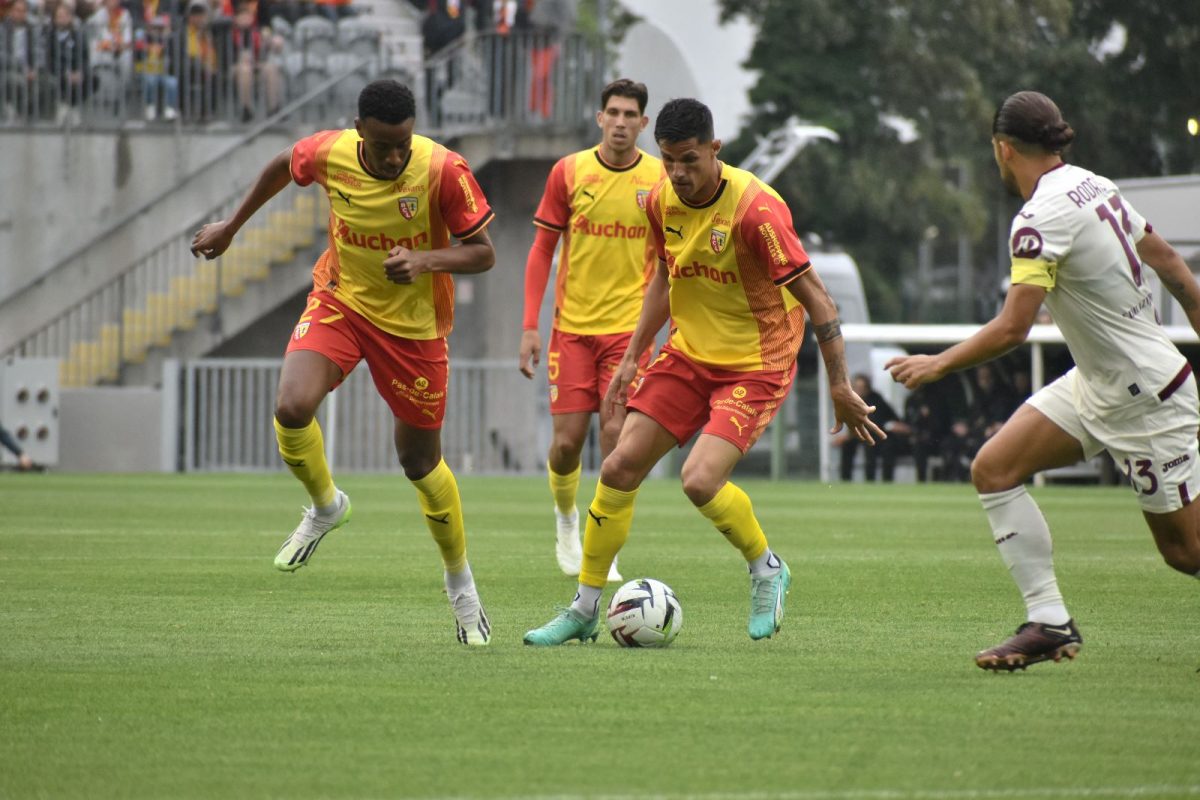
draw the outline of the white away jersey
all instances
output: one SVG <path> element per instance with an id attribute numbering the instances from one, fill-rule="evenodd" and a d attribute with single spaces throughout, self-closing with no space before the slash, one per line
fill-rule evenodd
<path id="1" fill-rule="evenodd" d="M 1077 381 L 1077 405 L 1098 413 L 1115 411 L 1167 389 L 1187 362 L 1160 326 L 1135 244 L 1152 229 L 1138 213 L 1124 202 L 1112 181 L 1076 166 L 1063 164 L 1044 174 L 1011 226 L 1012 282 L 1046 287 L 1046 305 L 1061 330 L 1083 381 Z"/>

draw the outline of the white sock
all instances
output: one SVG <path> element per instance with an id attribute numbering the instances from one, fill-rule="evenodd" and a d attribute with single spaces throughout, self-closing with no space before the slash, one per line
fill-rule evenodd
<path id="1" fill-rule="evenodd" d="M 781 561 L 768 547 L 763 554 L 749 563 L 750 574 L 756 578 L 768 578 L 773 577 L 778 574 L 781 568 Z"/>
<path id="2" fill-rule="evenodd" d="M 583 584 L 579 584 L 575 597 L 571 605 L 572 609 L 589 619 L 594 618 L 598 615 L 598 608 L 602 593 L 602 588 L 588 586 Z"/>
<path id="3" fill-rule="evenodd" d="M 461 593 L 474 585 L 473 576 L 469 564 L 460 572 L 454 574 L 444 570 L 445 584 L 447 589 L 448 594 L 452 597 Z"/>
<path id="4" fill-rule="evenodd" d="M 339 493 L 335 488 L 334 500 L 329 506 L 315 506 L 315 512 L 316 514 L 327 519 L 334 517 L 340 509 L 339 502 Z"/>
<path id="5" fill-rule="evenodd" d="M 1003 492 L 980 494 L 979 498 L 985 510 L 1000 554 L 1022 594 L 1025 602 L 1029 621 L 1057 625 L 1065 624 L 1070 618 L 1059 590 L 1053 568 L 1051 535 L 1042 513 L 1023 485 Z"/>

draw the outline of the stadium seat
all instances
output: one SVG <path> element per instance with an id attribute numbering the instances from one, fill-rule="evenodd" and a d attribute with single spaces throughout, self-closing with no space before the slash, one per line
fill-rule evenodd
<path id="1" fill-rule="evenodd" d="M 351 54 L 359 58 L 366 58 L 371 60 L 373 64 L 379 58 L 382 36 L 377 24 L 367 19 L 359 17 L 348 17 L 339 21 L 337 28 L 338 47 L 340 52 Z"/>
<path id="2" fill-rule="evenodd" d="M 139 363 L 144 362 L 149 341 L 145 310 L 140 309 L 128 308 L 124 310 L 122 322 L 124 330 L 123 343 L 123 358 L 125 362 Z"/>
<path id="3" fill-rule="evenodd" d="M 331 20 L 318 16 L 308 16 L 297 21 L 294 32 L 294 42 L 303 54 L 305 66 L 323 66 L 328 58 L 337 48 L 337 38 L 335 25 Z"/>

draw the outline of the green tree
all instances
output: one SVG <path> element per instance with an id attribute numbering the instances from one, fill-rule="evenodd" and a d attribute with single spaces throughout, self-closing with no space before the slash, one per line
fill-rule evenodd
<path id="1" fill-rule="evenodd" d="M 1200 4 L 1153 0 L 1126 8 L 1117 0 L 958 0 L 722 0 L 723 17 L 746 16 L 761 32 L 745 65 L 760 72 L 750 98 L 755 111 L 746 132 L 730 146 L 731 162 L 753 145 L 754 132 L 766 132 L 793 114 L 837 130 L 842 141 L 808 149 L 776 183 L 795 207 L 798 227 L 831 236 L 859 261 L 873 315 L 882 321 L 963 319 L 962 304 L 930 308 L 915 280 L 918 246 L 930 231 L 940 231 L 939 263 L 958 263 L 954 242 L 962 235 L 970 242 L 976 295 L 988 296 L 1002 270 L 996 242 L 1016 207 L 1002 196 L 988 144 L 995 105 L 1013 91 L 1033 87 L 1056 98 L 1081 136 L 1076 154 L 1086 166 L 1116 177 L 1190 167 L 1183 113 L 1173 134 L 1167 121 L 1195 99 L 1196 80 L 1181 77 L 1200 33 Z M 1098 44 L 1112 34 L 1114 24 L 1128 24 L 1126 48 L 1106 55 Z M 1145 124 L 1131 124 L 1138 114 L 1164 134 L 1147 137 Z M 986 301 L 975 309 L 977 317 L 991 314 Z"/>

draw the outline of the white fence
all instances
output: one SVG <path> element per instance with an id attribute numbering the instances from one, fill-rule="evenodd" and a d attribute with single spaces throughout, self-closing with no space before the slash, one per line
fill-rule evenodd
<path id="1" fill-rule="evenodd" d="M 944 348 L 969 338 L 980 329 L 980 325 L 930 325 L 846 324 L 841 327 L 846 342 L 900 345 L 940 345 Z M 1034 393 L 1043 386 L 1045 377 L 1044 345 L 1064 345 L 1065 341 L 1057 325 L 1033 325 L 1025 345 L 1031 348 L 1031 388 Z M 828 390 L 828 379 L 823 363 L 819 361 L 819 431 L 828 431 L 834 422 Z M 820 443 L 820 476 L 822 481 L 832 481 L 831 444 L 829 436 L 817 436 Z M 1177 344 L 1194 344 L 1199 340 L 1193 328 L 1169 325 L 1164 328 L 1169 338 Z M 1036 476 L 1035 481 L 1041 486 L 1043 476 Z"/>
<path id="2" fill-rule="evenodd" d="M 181 430 L 181 457 L 183 471 L 264 471 L 281 469 L 272 422 L 281 359 L 198 359 L 182 364 Z M 545 387 L 522 377 L 511 360 L 455 360 L 451 362 L 447 412 L 442 437 L 443 455 L 452 468 L 463 473 L 538 472 L 544 464 L 549 422 Z M 378 395 L 366 366 L 360 366 L 327 399 L 318 413 L 331 465 L 339 471 L 399 471 L 393 443 L 393 420 L 389 409 Z"/>

